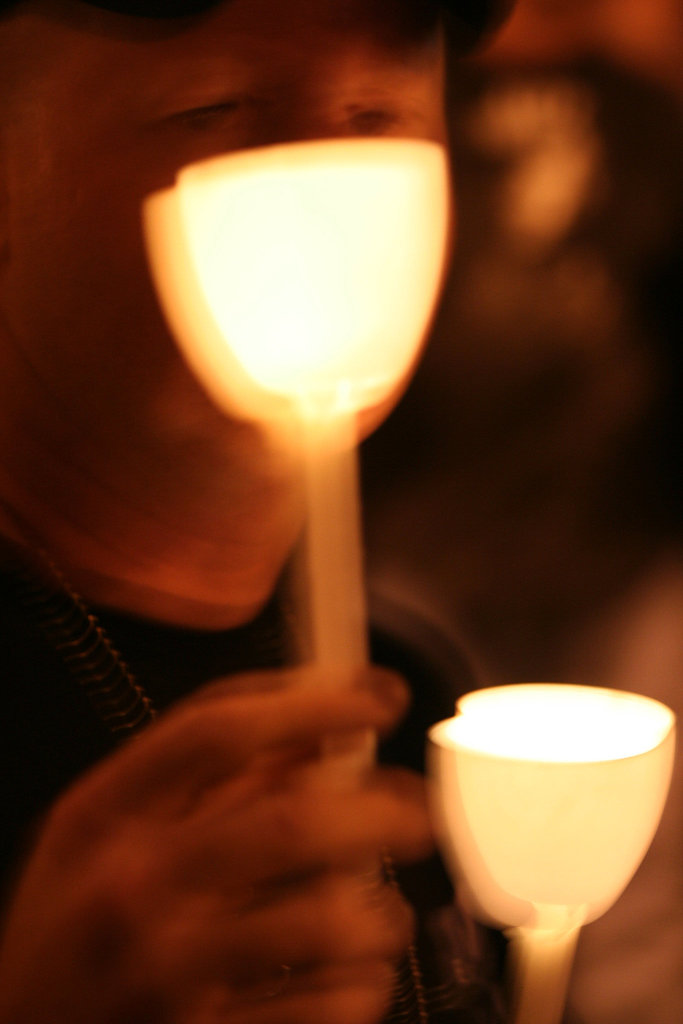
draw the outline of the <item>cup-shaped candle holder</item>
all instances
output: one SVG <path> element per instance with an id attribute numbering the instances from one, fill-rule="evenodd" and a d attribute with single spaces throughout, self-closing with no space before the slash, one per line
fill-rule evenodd
<path id="1" fill-rule="evenodd" d="M 314 417 L 339 409 L 353 414 L 386 399 L 409 373 L 426 333 L 443 278 L 450 223 L 450 185 L 444 147 L 426 140 L 349 138 L 288 143 L 218 156 L 180 169 L 174 186 L 148 197 L 144 207 L 144 224 L 152 271 L 169 323 L 191 367 L 220 406 L 265 420 L 278 414 L 284 402 L 301 406 Z"/>
<path id="2" fill-rule="evenodd" d="M 557 1024 L 561 1020 L 575 944 L 580 927 L 603 914 L 618 898 L 644 857 L 658 826 L 670 784 L 675 746 L 675 718 L 671 711 L 657 701 L 630 693 L 600 688 L 555 684 L 527 684 L 474 691 L 458 701 L 455 717 L 434 726 L 429 733 L 428 751 L 433 811 L 442 849 L 464 903 L 479 920 L 507 930 L 511 939 L 514 1024 Z"/>

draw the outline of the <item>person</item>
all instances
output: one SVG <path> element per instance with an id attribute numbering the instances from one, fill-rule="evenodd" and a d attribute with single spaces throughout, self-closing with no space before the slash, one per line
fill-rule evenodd
<path id="1" fill-rule="evenodd" d="M 153 293 L 140 233 L 142 198 L 171 182 L 179 166 L 217 153 L 292 139 L 353 135 L 443 138 L 443 25 L 435 5 L 414 0 L 90 0 L 21 0 L 0 5 L 0 662 L 3 667 L 3 867 L 5 907 L 0 964 L 1 1024 L 348 1024 L 380 1021 L 396 996 L 395 1019 L 437 1020 L 436 1004 L 464 1021 L 493 1021 L 499 1011 L 487 981 L 466 981 L 467 956 L 454 953 L 434 1004 L 414 962 L 412 913 L 396 884 L 396 868 L 431 855 L 432 839 L 419 778 L 401 767 L 374 767 L 342 787 L 312 771 L 324 736 L 350 737 L 361 730 L 391 731 L 406 707 L 405 687 L 389 669 L 369 668 L 344 689 L 285 663 L 279 583 L 300 527 L 301 502 L 293 460 L 257 424 L 226 417 L 214 408 L 179 357 Z M 451 24 L 468 43 L 486 24 L 494 3 L 450 3 Z M 412 989 L 401 987 L 400 959 L 411 967 Z"/>

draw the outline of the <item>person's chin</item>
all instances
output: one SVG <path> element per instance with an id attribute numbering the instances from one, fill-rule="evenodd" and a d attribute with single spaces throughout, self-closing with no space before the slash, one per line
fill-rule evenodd
<path id="1" fill-rule="evenodd" d="M 237 589 L 226 582 L 225 593 L 231 593 L 231 603 L 226 602 L 223 594 L 213 589 L 191 586 L 181 591 L 136 580 L 114 579 L 85 572 L 79 581 L 81 590 L 93 604 L 117 612 L 176 627 L 212 631 L 226 630 L 244 625 L 256 617 L 270 598 L 275 587 L 276 579 L 260 580 L 247 587 L 243 586 Z"/>

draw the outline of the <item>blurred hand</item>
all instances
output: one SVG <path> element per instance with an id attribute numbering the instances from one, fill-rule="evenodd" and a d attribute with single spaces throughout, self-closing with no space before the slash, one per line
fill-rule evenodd
<path id="1" fill-rule="evenodd" d="M 262 673 L 226 687 L 217 684 L 180 706 L 77 783 L 52 809 L 9 911 L 0 966 L 0 1024 L 343 1024 L 379 1021 L 388 1006 L 394 963 L 411 939 L 411 914 L 398 895 L 382 884 L 373 867 L 387 848 L 398 861 L 417 859 L 430 852 L 431 842 L 420 782 L 406 772 L 373 768 L 340 788 L 325 774 L 312 786 L 311 766 L 325 737 L 347 737 L 362 729 L 389 730 L 405 708 L 405 694 L 399 681 L 385 671 L 369 668 L 356 686 L 341 690 L 301 684 L 296 672 Z"/>

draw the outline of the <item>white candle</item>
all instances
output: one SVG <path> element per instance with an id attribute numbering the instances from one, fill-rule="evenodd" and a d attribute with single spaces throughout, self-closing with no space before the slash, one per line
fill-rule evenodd
<path id="1" fill-rule="evenodd" d="M 553 930 L 530 928 L 521 928 L 513 930 L 510 935 L 510 951 L 512 983 L 512 1024 L 561 1024 L 574 954 L 581 926 L 577 924 L 564 930 Z"/>
<path id="2" fill-rule="evenodd" d="M 430 729 L 429 754 L 433 808 L 443 850 L 461 892 L 475 916 L 507 930 L 511 940 L 515 1024 L 557 1024 L 561 1017 L 578 928 L 604 913 L 618 898 L 647 851 L 660 820 L 672 774 L 675 740 L 674 713 L 657 701 L 629 693 L 590 687 L 529 684 L 488 689 L 468 694 L 458 702 L 458 715 Z"/>
<path id="3" fill-rule="evenodd" d="M 355 422 L 358 412 L 391 399 L 411 371 L 428 328 L 443 277 L 449 230 L 449 175 L 444 147 L 424 140 L 354 139 L 285 144 L 218 157 L 181 169 L 175 187 L 148 198 L 143 216 L 152 270 L 169 322 L 191 367 L 220 406 L 292 434 L 292 419 L 300 423 L 307 509 L 305 572 L 299 615 L 309 640 L 309 657 L 321 667 L 351 669 L 367 660 Z"/>

